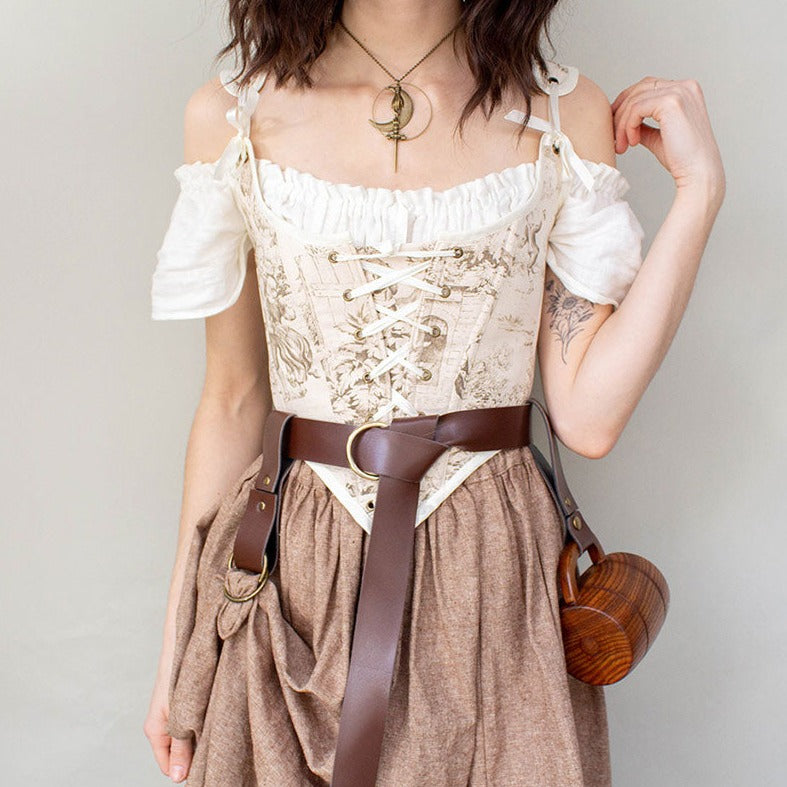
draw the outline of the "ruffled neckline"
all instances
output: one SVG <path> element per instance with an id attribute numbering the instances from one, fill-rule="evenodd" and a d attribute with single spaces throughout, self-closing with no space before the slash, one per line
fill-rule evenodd
<path id="1" fill-rule="evenodd" d="M 273 177 L 293 184 L 299 180 L 301 185 L 325 191 L 336 191 L 349 196 L 365 199 L 376 198 L 383 194 L 390 195 L 397 198 L 415 198 L 420 195 L 428 195 L 437 198 L 450 198 L 455 193 L 467 192 L 481 189 L 493 189 L 503 182 L 510 182 L 526 170 L 535 168 L 538 163 L 538 159 L 506 167 L 442 189 L 436 189 L 430 186 L 405 189 L 363 185 L 325 179 L 308 172 L 289 165 L 283 165 L 262 156 L 255 159 L 261 177 Z"/>
<path id="2" fill-rule="evenodd" d="M 260 157 L 254 158 L 264 207 L 287 225 L 309 237 L 316 238 L 348 234 L 356 246 L 372 246 L 382 250 L 404 244 L 425 242 L 439 234 L 453 233 L 464 234 L 477 229 L 499 225 L 501 221 L 525 211 L 541 190 L 547 145 L 542 143 L 536 160 L 513 165 L 443 189 L 435 189 L 429 186 L 409 189 L 396 189 L 330 181 L 303 170 Z M 224 155 L 212 163 L 196 162 L 181 165 L 174 171 L 179 181 L 198 189 L 207 187 L 210 180 L 225 182 L 235 169 L 221 164 L 238 158 L 231 141 Z M 601 193 L 617 199 L 628 190 L 629 184 L 620 170 L 605 163 L 582 159 L 593 178 L 592 202 Z M 568 186 L 568 194 L 588 196 L 585 186 L 575 174 Z"/>
<path id="3" fill-rule="evenodd" d="M 465 233 L 470 229 L 495 225 L 525 206 L 540 190 L 543 153 L 538 160 L 519 164 L 440 190 L 427 186 L 410 189 L 395 189 L 329 181 L 293 167 L 282 166 L 268 159 L 256 159 L 261 195 L 266 209 L 307 237 L 330 237 L 346 232 L 358 247 L 371 246 L 384 251 L 409 243 L 425 242 L 441 233 Z"/>

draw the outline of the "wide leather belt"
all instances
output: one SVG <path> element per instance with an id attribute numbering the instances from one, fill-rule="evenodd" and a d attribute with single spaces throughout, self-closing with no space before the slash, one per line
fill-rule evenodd
<path id="1" fill-rule="evenodd" d="M 228 599 L 246 602 L 260 591 L 277 564 L 281 492 L 294 458 L 352 468 L 360 476 L 379 479 L 370 536 L 361 579 L 346 687 L 341 712 L 331 787 L 375 787 L 386 716 L 413 555 L 415 524 L 421 479 L 440 455 L 452 446 L 474 451 L 514 448 L 530 444 L 530 400 L 524 405 L 454 411 L 441 414 L 395 418 L 388 424 L 373 422 L 357 425 L 301 417 L 274 409 L 269 412 L 264 426 L 262 463 L 239 526 L 229 564 L 259 574 L 257 589 L 247 596 L 235 597 L 225 588 Z"/>

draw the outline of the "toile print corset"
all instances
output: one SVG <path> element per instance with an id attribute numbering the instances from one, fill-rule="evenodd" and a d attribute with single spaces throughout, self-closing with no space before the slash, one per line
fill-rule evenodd
<path id="1" fill-rule="evenodd" d="M 525 403 L 532 388 L 536 356 L 535 350 L 543 289 L 546 241 L 555 219 L 561 193 L 560 160 L 550 145 L 544 144 L 538 185 L 525 204 L 488 227 L 464 233 L 439 232 L 431 242 L 399 244 L 392 250 L 355 246 L 345 232 L 330 238 L 310 238 L 275 212 L 258 196 L 253 170 L 247 158 L 238 176 L 239 203 L 248 220 L 248 232 L 257 253 L 257 274 L 268 347 L 271 391 L 275 408 L 306 417 L 359 424 L 369 421 L 390 422 L 394 417 Z M 422 481 L 416 525 L 425 519 L 450 492 L 496 451 L 475 452 L 452 447 L 437 460 Z M 307 462 L 364 528 L 370 531 L 377 481 L 361 478 L 350 468 Z"/>
<path id="2" fill-rule="evenodd" d="M 254 249 L 274 408 L 306 417 L 357 424 L 464 409 L 524 404 L 533 386 L 546 265 L 550 267 L 570 292 L 594 302 L 619 305 L 641 264 L 642 229 L 624 196 L 629 186 L 619 169 L 579 158 L 560 127 L 556 99 L 576 86 L 577 70 L 550 62 L 550 78 L 536 77 L 550 97 L 550 122 L 531 116 L 528 125 L 543 132 L 537 159 L 436 193 L 428 188 L 403 191 L 336 184 L 255 156 L 248 132 L 264 76 L 253 90 L 236 92 L 238 104 L 226 117 L 239 131 L 216 162 L 183 164 L 174 171 L 181 188 L 152 279 L 153 319 L 205 317 L 229 307 L 239 296 L 245 273 L 247 251 Z M 452 447 L 441 455 L 421 481 L 416 526 L 495 451 L 474 452 Z M 342 467 L 306 461 L 364 530 L 370 531 L 377 483 Z M 521 123 L 522 113 L 514 108 L 505 118 Z"/>

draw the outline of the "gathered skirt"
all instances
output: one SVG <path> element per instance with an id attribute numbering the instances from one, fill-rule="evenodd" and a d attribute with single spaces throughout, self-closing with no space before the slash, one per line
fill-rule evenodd
<path id="1" fill-rule="evenodd" d="M 564 537 L 556 508 L 528 447 L 501 450 L 478 468 L 416 529 L 413 565 L 396 661 L 377 781 L 377 787 L 582 787 L 607 787 L 611 782 L 604 688 L 584 684 L 567 674 L 560 630 L 557 564 Z M 187 783 L 192 787 L 292 787 L 303 785 L 329 785 L 363 564 L 370 538 L 305 462 L 296 458 L 282 490 L 279 563 L 256 598 L 238 604 L 224 597 L 225 578 L 236 596 L 255 589 L 256 577 L 227 564 L 238 525 L 262 459 L 260 454 L 217 504 L 199 519 L 191 542 L 176 622 L 176 641 L 170 689 L 169 732 L 174 738 L 193 738 L 195 751 Z"/>

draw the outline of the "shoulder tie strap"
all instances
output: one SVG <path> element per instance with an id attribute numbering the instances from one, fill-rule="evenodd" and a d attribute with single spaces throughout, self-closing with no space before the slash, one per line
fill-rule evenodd
<path id="1" fill-rule="evenodd" d="M 221 175 L 227 166 L 235 166 L 250 160 L 255 163 L 256 155 L 250 137 L 251 119 L 259 100 L 259 93 L 265 83 L 267 72 L 263 72 L 254 76 L 248 85 L 239 88 L 230 69 L 224 69 L 219 73 L 221 84 L 229 93 L 237 98 L 237 103 L 226 112 L 227 121 L 237 129 L 237 134 L 227 147 L 217 169 L 217 176 Z M 263 199 L 256 165 L 251 170 L 254 189 L 259 199 Z"/>
<path id="2" fill-rule="evenodd" d="M 251 117 L 259 100 L 259 92 L 264 84 L 266 76 L 264 72 L 255 76 L 247 86 L 239 87 L 234 80 L 230 69 L 225 69 L 220 72 L 220 79 L 223 86 L 228 92 L 237 98 L 237 104 L 227 111 L 226 115 L 228 122 L 238 130 L 239 136 L 249 137 Z"/>
<path id="3" fill-rule="evenodd" d="M 593 190 L 594 180 L 592 175 L 582 160 L 575 151 L 569 137 L 561 130 L 559 113 L 558 98 L 560 94 L 559 87 L 560 82 L 557 77 L 550 75 L 548 79 L 549 93 L 549 111 L 552 127 L 553 139 L 557 140 L 558 148 L 566 175 L 570 178 L 572 170 L 576 172 L 589 192 Z"/>
<path id="4" fill-rule="evenodd" d="M 538 84 L 549 96 L 549 122 L 532 115 L 525 125 L 549 134 L 554 151 L 560 154 L 563 170 L 566 176 L 570 179 L 572 171 L 576 172 L 589 192 L 593 190 L 594 179 L 584 162 L 575 151 L 569 137 L 561 130 L 558 100 L 559 96 L 568 92 L 575 86 L 578 75 L 577 69 L 563 67 L 566 72 L 562 80 L 552 72 L 544 81 L 536 68 L 535 72 Z M 526 114 L 520 110 L 513 109 L 503 117 L 514 122 L 523 123 Z"/>

